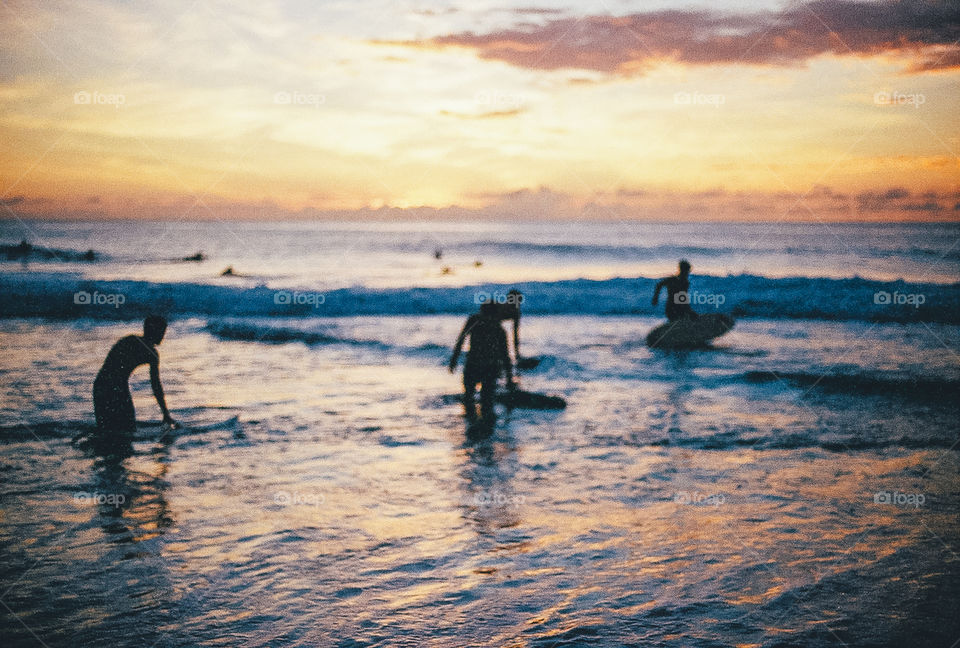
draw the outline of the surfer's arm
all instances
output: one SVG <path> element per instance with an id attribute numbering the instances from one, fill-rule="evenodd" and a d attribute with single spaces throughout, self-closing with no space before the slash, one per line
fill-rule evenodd
<path id="1" fill-rule="evenodd" d="M 518 363 L 520 359 L 519 342 L 519 324 L 520 320 L 519 309 L 517 314 L 513 321 L 513 332 L 514 352 L 514 356 Z"/>
<path id="2" fill-rule="evenodd" d="M 501 357 L 501 362 L 505 372 L 506 378 L 506 384 L 509 389 L 515 389 L 516 387 L 513 376 L 513 368 L 508 349 L 506 334 L 501 331 L 501 335 L 499 341 L 499 345 L 498 352 Z"/>
<path id="3" fill-rule="evenodd" d="M 454 346 L 452 355 L 449 364 L 449 369 L 452 374 L 455 369 L 467 334 L 473 323 L 473 319 L 472 317 L 467 320 L 456 341 Z"/>
<path id="4" fill-rule="evenodd" d="M 663 279 L 658 282 L 655 286 L 654 292 L 652 300 L 652 305 L 657 306 L 659 298 L 659 294 L 661 290 L 666 284 L 667 280 Z"/>
<path id="5" fill-rule="evenodd" d="M 152 390 L 154 395 L 163 415 L 163 422 L 169 424 L 176 424 L 172 418 L 167 407 L 159 374 L 159 358 L 150 362 L 150 377 Z"/>

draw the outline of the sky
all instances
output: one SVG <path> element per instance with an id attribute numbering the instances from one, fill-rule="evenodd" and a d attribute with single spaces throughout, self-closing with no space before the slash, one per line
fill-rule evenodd
<path id="1" fill-rule="evenodd" d="M 104 0 L 0 0 L 0 217 L 225 219 L 358 218 L 539 218 L 700 220 L 960 220 L 960 2 L 852 2 L 847 0 L 695 2 L 600 0 L 556 2 L 376 0 L 267 2 Z"/>

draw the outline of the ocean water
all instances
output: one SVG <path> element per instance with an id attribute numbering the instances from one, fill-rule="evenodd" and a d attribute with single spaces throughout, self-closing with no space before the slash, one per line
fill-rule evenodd
<path id="1" fill-rule="evenodd" d="M 5 646 L 235 646 L 952 646 L 960 636 L 960 469 L 957 422 L 960 369 L 960 226 L 606 223 L 51 223 L 2 221 L 0 245 L 30 242 L 46 250 L 18 260 L 0 258 L 0 502 L 0 615 Z M 564 396 L 565 411 L 503 410 L 490 438 L 470 439 L 457 397 L 461 381 L 444 367 L 463 320 L 483 299 L 496 299 L 514 285 L 523 289 L 522 352 L 542 362 L 519 376 L 525 389 Z M 92 429 L 91 383 L 110 345 L 156 309 L 172 321 L 159 353 L 167 402 L 186 430 L 165 434 L 143 368 L 130 380 L 141 425 L 132 455 L 119 462 L 100 456 L 82 440 Z M 651 351 L 642 339 L 662 318 L 649 301 L 653 282 L 673 271 L 680 256 L 691 260 L 694 309 L 736 314 L 737 326 L 708 349 L 682 352 Z M 179 261 L 202 250 L 206 261 Z"/>

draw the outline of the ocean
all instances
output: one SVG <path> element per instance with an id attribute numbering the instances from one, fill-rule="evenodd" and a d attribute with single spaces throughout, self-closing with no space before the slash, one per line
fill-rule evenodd
<path id="1" fill-rule="evenodd" d="M 840 646 L 953 645 L 960 635 L 960 457 L 957 426 L 960 370 L 960 224 L 485 222 L 48 222 L 0 220 L 0 436 L 2 483 L 0 620 L 5 646 Z M 470 437 L 459 400 L 461 378 L 446 371 L 450 350 L 467 316 L 486 300 L 504 300 L 511 287 L 522 290 L 521 354 L 540 358 L 538 367 L 518 373 L 523 389 L 564 397 L 564 411 L 502 410 L 489 438 Z M 143 367 L 130 380 L 140 426 L 131 455 L 119 461 L 99 455 L 85 440 L 93 432 L 92 382 L 111 345 L 155 311 L 170 319 L 159 365 L 167 402 L 183 430 L 165 433 Z M 680 257 L 692 262 L 690 304 L 699 312 L 732 314 L 737 326 L 707 348 L 687 351 L 650 350 L 643 339 L 664 317 L 650 302 L 655 281 L 674 272 Z"/>

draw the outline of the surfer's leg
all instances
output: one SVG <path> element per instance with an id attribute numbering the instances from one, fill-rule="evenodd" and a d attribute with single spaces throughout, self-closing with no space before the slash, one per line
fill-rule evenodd
<path id="1" fill-rule="evenodd" d="M 481 415 L 486 420 L 492 420 L 494 415 L 494 401 L 496 393 L 498 378 L 498 371 L 494 370 L 486 370 L 482 378 L 480 399 L 481 397 Z"/>
<path id="2" fill-rule="evenodd" d="M 128 387 L 125 385 L 120 389 L 121 394 L 118 398 L 118 432 L 131 437 L 136 433 L 136 420 L 134 404 Z"/>
<path id="3" fill-rule="evenodd" d="M 108 384 L 99 381 L 95 383 L 94 394 L 94 406 L 98 432 L 102 434 L 124 436 L 132 436 L 136 430 L 135 410 L 129 389 L 126 385 Z"/>
<path id="4" fill-rule="evenodd" d="M 464 391 L 463 401 L 466 415 L 471 418 L 476 417 L 476 408 L 474 400 L 476 385 L 478 381 L 478 376 L 473 366 L 469 362 L 464 365 L 463 379 Z"/>
<path id="5" fill-rule="evenodd" d="M 93 399 L 96 428 L 98 432 L 107 429 L 108 417 L 107 408 L 108 410 L 107 400 L 109 396 L 98 378 L 94 383 L 93 392 Z"/>
<path id="6" fill-rule="evenodd" d="M 136 427 L 134 406 L 128 387 L 124 385 L 110 384 L 109 381 L 97 380 L 94 389 L 94 406 L 97 428 L 91 440 L 94 452 L 100 456 L 122 458 L 132 454 L 132 440 Z"/>

